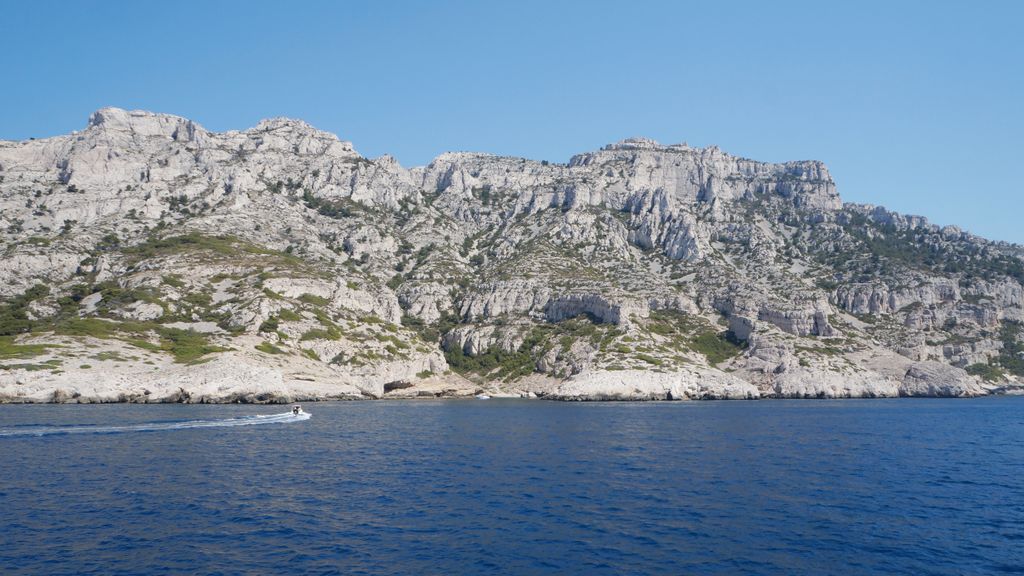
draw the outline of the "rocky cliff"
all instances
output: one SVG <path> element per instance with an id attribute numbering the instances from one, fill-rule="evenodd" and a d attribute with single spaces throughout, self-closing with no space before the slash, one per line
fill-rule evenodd
<path id="1" fill-rule="evenodd" d="M 0 142 L 0 401 L 263 401 L 489 393 L 572 399 L 961 396 L 1017 391 L 1024 378 L 1024 265 L 1021 248 L 871 206 L 844 204 L 826 167 L 820 162 L 761 163 L 711 149 L 630 139 L 558 164 L 472 153 L 446 153 L 424 167 L 406 169 L 389 157 L 366 159 L 348 143 L 299 121 L 274 118 L 245 131 L 214 133 L 183 117 L 109 108 L 95 112 L 81 133 L 23 142 Z"/>

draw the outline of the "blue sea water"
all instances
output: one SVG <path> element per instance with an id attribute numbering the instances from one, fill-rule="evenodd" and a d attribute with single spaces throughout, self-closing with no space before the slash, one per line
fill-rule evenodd
<path id="1" fill-rule="evenodd" d="M 285 407 L 152 405 L 0 406 L 0 571 L 4 574 L 719 574 L 985 574 L 1024 571 L 1024 397 L 959 400 L 879 400 L 581 404 L 509 400 L 351 402 L 306 405 L 313 418 L 301 422 L 277 417 L 254 423 L 253 415 L 280 414 Z"/>

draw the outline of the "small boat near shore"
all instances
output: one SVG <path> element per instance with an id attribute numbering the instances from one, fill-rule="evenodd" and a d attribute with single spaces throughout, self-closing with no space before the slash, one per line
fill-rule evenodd
<path id="1" fill-rule="evenodd" d="M 491 397 L 489 395 L 483 394 L 479 394 L 475 396 L 476 399 L 481 400 L 489 400 Z"/>

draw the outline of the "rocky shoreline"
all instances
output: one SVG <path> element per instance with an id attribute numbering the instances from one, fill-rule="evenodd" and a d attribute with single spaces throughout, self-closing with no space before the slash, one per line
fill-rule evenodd
<path id="1" fill-rule="evenodd" d="M 472 381 L 453 372 L 385 382 L 386 376 L 355 379 L 324 370 L 319 363 L 294 360 L 271 366 L 257 355 L 234 351 L 215 356 L 208 361 L 189 365 L 176 364 L 155 354 L 126 363 L 123 350 L 96 350 L 97 342 L 86 350 L 97 365 L 86 364 L 54 370 L 16 368 L 0 372 L 0 404 L 55 403 L 237 403 L 270 404 L 346 400 L 470 398 L 483 393 L 495 398 L 524 398 L 560 401 L 663 401 L 938 397 L 948 398 L 1023 393 L 1024 386 L 1016 383 L 989 385 L 961 370 L 936 362 L 911 362 L 901 379 L 876 373 L 843 375 L 806 371 L 778 379 L 772 384 L 757 385 L 721 370 L 699 367 L 671 372 L 641 370 L 589 371 L 564 379 L 536 374 L 510 383 L 498 381 Z"/>

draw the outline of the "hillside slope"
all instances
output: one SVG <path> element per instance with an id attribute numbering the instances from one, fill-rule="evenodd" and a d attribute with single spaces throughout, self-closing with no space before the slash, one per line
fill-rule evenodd
<path id="1" fill-rule="evenodd" d="M 94 113 L 83 131 L 47 139 L 0 144 L 0 401 L 289 401 L 301 399 L 469 395 L 479 391 L 574 400 L 793 397 L 963 396 L 1015 391 L 1024 383 L 1024 263 L 1021 249 L 871 206 L 844 204 L 822 162 L 760 163 L 719 151 L 630 139 L 558 164 L 472 153 L 446 153 L 424 167 L 405 169 L 392 158 L 365 159 L 348 143 L 296 120 L 270 119 L 249 130 L 213 133 L 182 117 L 108 108 Z"/>

